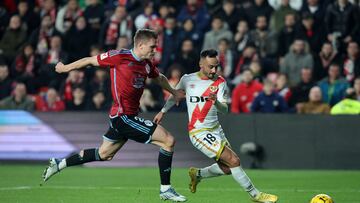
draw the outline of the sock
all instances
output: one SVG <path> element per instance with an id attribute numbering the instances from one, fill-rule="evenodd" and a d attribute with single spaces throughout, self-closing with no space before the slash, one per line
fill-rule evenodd
<path id="1" fill-rule="evenodd" d="M 167 191 L 171 186 L 172 185 L 161 185 L 160 187 L 160 191 L 163 192 Z"/>
<path id="2" fill-rule="evenodd" d="M 244 190 L 250 194 L 250 196 L 255 197 L 259 192 L 252 183 L 248 176 L 247 176 L 245 172 L 242 168 L 241 166 L 237 166 L 239 167 L 230 168 L 232 175 L 236 182 L 238 182 Z"/>
<path id="3" fill-rule="evenodd" d="M 216 163 L 214 164 L 213 164 L 207 167 L 203 168 L 199 170 L 197 175 L 199 176 L 197 177 L 204 178 L 208 178 L 220 176 L 225 174 L 224 173 L 221 169 L 217 163 Z"/>
<path id="4" fill-rule="evenodd" d="M 173 152 L 170 152 L 160 148 L 159 152 L 158 161 L 159 169 L 160 173 L 161 185 L 170 185 L 171 168 Z"/>
<path id="5" fill-rule="evenodd" d="M 98 148 L 94 148 L 92 149 L 85 149 L 82 157 L 78 154 L 80 153 L 74 154 L 72 155 L 67 158 L 61 160 L 59 164 L 59 170 L 61 170 L 66 167 L 78 165 L 83 164 L 88 162 L 97 161 L 101 161 L 101 159 L 99 155 Z"/>

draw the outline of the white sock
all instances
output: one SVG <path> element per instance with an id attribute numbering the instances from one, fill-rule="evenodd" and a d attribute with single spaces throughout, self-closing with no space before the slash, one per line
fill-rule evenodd
<path id="1" fill-rule="evenodd" d="M 237 166 L 239 167 L 230 168 L 233 178 L 240 184 L 242 188 L 246 191 L 253 197 L 255 197 L 259 192 L 252 183 L 248 176 L 247 176 L 245 172 L 242 168 L 241 166 Z"/>
<path id="2" fill-rule="evenodd" d="M 170 185 L 160 185 L 160 190 L 161 192 L 165 192 L 167 190 L 172 186 Z"/>
<path id="3" fill-rule="evenodd" d="M 66 159 L 65 158 L 61 160 L 58 165 L 59 169 L 60 170 L 61 170 L 67 167 L 66 163 Z"/>
<path id="4" fill-rule="evenodd" d="M 204 168 L 200 169 L 199 172 L 198 176 L 201 178 L 207 178 L 220 176 L 225 174 L 224 173 L 221 169 L 217 163 L 214 164 Z"/>

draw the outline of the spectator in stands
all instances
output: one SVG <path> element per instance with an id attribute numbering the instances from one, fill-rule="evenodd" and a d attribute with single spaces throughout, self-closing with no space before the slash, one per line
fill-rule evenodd
<path id="1" fill-rule="evenodd" d="M 110 82 L 109 73 L 105 70 L 107 69 L 96 68 L 95 74 L 94 77 L 90 80 L 88 88 L 88 92 L 92 93 L 91 94 L 91 97 L 93 97 L 95 93 L 100 92 L 105 96 L 105 102 L 108 103 L 111 99 L 111 91 L 108 87 L 110 86 Z M 84 82 L 76 82 L 73 84 L 84 85 Z"/>
<path id="2" fill-rule="evenodd" d="M 235 33 L 237 30 L 238 22 L 242 20 L 245 20 L 246 18 L 244 11 L 241 10 L 237 8 L 234 2 L 234 0 L 225 0 L 222 2 L 222 6 L 220 10 L 216 15 L 223 19 L 229 29 L 232 33 Z"/>
<path id="3" fill-rule="evenodd" d="M 87 110 L 94 111 L 104 111 L 108 110 L 109 104 L 110 103 L 106 101 L 106 98 L 103 92 L 102 91 L 98 91 L 94 93 L 88 105 L 87 106 Z"/>
<path id="4" fill-rule="evenodd" d="M 301 16 L 302 15 L 305 13 L 311 14 L 314 20 L 315 27 L 323 25 L 325 13 L 326 7 L 318 0 L 307 0 L 305 4 L 303 4 L 303 6 L 300 11 Z"/>
<path id="5" fill-rule="evenodd" d="M 65 81 L 62 81 L 62 83 L 60 86 L 60 94 L 59 94 L 64 102 L 67 103 L 68 103 L 74 100 L 73 93 L 75 88 L 80 86 L 84 86 L 88 83 L 86 83 L 86 78 L 84 78 L 84 72 L 83 72 L 80 70 L 74 70 L 69 72 L 68 76 Z"/>
<path id="6" fill-rule="evenodd" d="M 9 76 L 9 69 L 7 65 L 3 62 L 0 61 L 0 100 L 4 99 L 6 97 L 10 96 L 12 88 L 12 84 L 13 82 L 11 78 Z"/>
<path id="7" fill-rule="evenodd" d="M 192 19 L 194 23 L 195 29 L 200 35 L 201 40 L 203 37 L 204 33 L 208 28 L 210 20 L 210 17 L 207 10 L 205 4 L 201 3 L 196 0 L 188 0 L 186 1 L 186 5 L 183 5 L 177 17 L 178 22 L 182 23 L 186 20 L 188 19 Z"/>
<path id="8" fill-rule="evenodd" d="M 165 4 L 161 4 L 158 9 L 158 15 L 159 15 L 158 17 L 163 20 L 164 20 L 164 22 L 167 17 L 172 15 L 170 8 L 170 7 L 166 2 Z M 175 20 L 176 22 L 176 17 Z"/>
<path id="9" fill-rule="evenodd" d="M 159 68 L 164 71 L 162 72 L 167 72 L 168 69 L 175 59 L 177 50 L 180 46 L 179 36 L 176 19 L 174 16 L 169 16 L 165 18 L 165 24 L 164 29 L 163 40 L 162 45 L 163 43 L 163 49 L 161 59 L 161 63 L 160 61 Z"/>
<path id="10" fill-rule="evenodd" d="M 16 57 L 12 65 L 11 74 L 14 79 L 18 81 L 21 81 L 26 84 L 27 89 L 28 93 L 32 94 L 36 93 L 38 87 L 37 82 L 38 69 L 40 65 L 40 57 L 34 53 L 34 49 L 33 48 L 30 44 L 26 44 L 21 50 L 21 51 Z"/>
<path id="11" fill-rule="evenodd" d="M 277 44 L 276 33 L 268 29 L 268 25 L 266 17 L 263 15 L 261 15 L 256 18 L 256 27 L 255 29 L 250 31 L 250 42 L 254 44 L 255 44 L 256 47 L 260 56 L 263 57 L 273 56 L 276 55 L 277 49 Z"/>
<path id="12" fill-rule="evenodd" d="M 347 55 L 343 63 L 344 74 L 347 81 L 351 83 L 353 82 L 355 78 L 360 76 L 360 54 L 359 47 L 358 43 L 354 42 L 349 42 L 347 48 Z"/>
<path id="13" fill-rule="evenodd" d="M 276 10 L 273 12 L 272 13 L 270 21 L 270 29 L 271 29 L 276 32 L 278 32 L 288 25 L 286 25 L 286 15 L 287 17 L 290 13 L 293 17 L 294 19 L 294 23 L 295 25 L 296 12 L 297 11 L 292 8 L 291 9 L 289 2 L 291 0 L 281 0 L 280 6 L 277 8 L 273 8 Z M 285 22 L 284 20 L 285 18 Z"/>
<path id="14" fill-rule="evenodd" d="M 43 56 L 42 60 L 42 64 L 39 71 L 39 80 L 40 86 L 49 86 L 56 87 L 58 88 L 60 84 L 63 79 L 64 75 L 60 75 L 56 73 L 54 68 L 57 62 L 61 61 L 65 63 L 68 61 L 68 54 L 62 48 L 62 40 L 60 36 L 56 35 L 50 38 L 50 47 L 48 52 Z"/>
<path id="15" fill-rule="evenodd" d="M 244 70 L 249 69 L 250 64 L 255 61 L 259 61 L 259 59 L 256 49 L 253 45 L 248 45 L 238 59 L 237 63 L 236 61 L 236 66 L 234 72 L 233 81 L 230 82 L 236 85 L 241 81 L 239 79 L 241 74 Z"/>
<path id="16" fill-rule="evenodd" d="M 350 88 L 346 90 L 346 94 L 345 98 L 331 108 L 331 115 L 349 114 L 358 115 L 360 114 L 360 101 L 357 100 L 355 90 L 352 88 Z"/>
<path id="17" fill-rule="evenodd" d="M 318 53 L 321 49 L 321 47 L 326 37 L 324 36 L 326 36 L 323 31 L 323 25 L 316 25 L 314 20 L 311 14 L 305 13 L 304 13 L 302 17 L 302 20 L 300 25 L 296 32 L 297 33 L 296 38 L 299 38 L 304 40 L 308 42 L 310 46 L 310 49 L 313 54 Z"/>
<path id="18" fill-rule="evenodd" d="M 79 6 L 77 0 L 68 0 L 66 5 L 60 9 L 56 17 L 56 21 L 55 25 L 57 30 L 61 33 L 64 34 L 70 29 L 73 24 L 75 24 L 75 20 L 79 17 L 83 15 L 83 12 Z"/>
<path id="19" fill-rule="evenodd" d="M 32 9 L 29 9 L 29 5 L 28 1 L 24 0 L 20 0 L 18 3 L 17 8 L 17 10 L 15 14 L 20 16 L 22 22 L 24 27 L 27 32 L 27 34 L 31 34 L 34 29 L 40 24 L 40 19 L 38 14 L 36 13 L 34 13 Z"/>
<path id="20" fill-rule="evenodd" d="M 285 25 L 283 27 L 279 29 L 278 40 L 278 54 L 280 57 L 284 57 L 285 54 L 288 53 L 289 49 L 290 45 L 291 46 L 295 39 L 296 33 L 296 26 L 295 28 L 296 22 L 296 18 L 295 14 L 291 12 L 291 13 L 286 14 L 282 20 L 285 22 L 281 24 Z"/>
<path id="21" fill-rule="evenodd" d="M 30 36 L 29 41 L 29 42 L 35 49 L 37 54 L 44 55 L 47 53 L 50 47 L 50 41 L 51 37 L 59 33 L 55 28 L 53 23 L 52 23 L 50 15 L 44 15 L 41 20 L 41 22 L 40 27 L 35 29 Z"/>
<path id="22" fill-rule="evenodd" d="M 40 18 L 43 19 L 45 15 L 46 16 L 49 16 L 52 24 L 55 24 L 57 15 L 56 1 L 54 0 L 44 0 L 42 4 L 40 4 L 41 8 L 40 9 Z"/>
<path id="23" fill-rule="evenodd" d="M 357 7 L 353 5 L 347 0 L 337 0 L 329 6 L 326 11 L 325 18 L 325 22 L 328 40 L 335 42 L 339 37 L 339 40 L 345 43 L 348 43 L 354 39 L 359 30 L 360 26 L 359 20 L 358 11 Z"/>
<path id="24" fill-rule="evenodd" d="M 168 71 L 167 76 L 169 83 L 172 87 L 176 87 L 176 86 L 179 82 L 184 73 L 184 71 L 181 65 L 175 63 L 171 65 Z M 164 100 L 167 100 L 170 95 L 171 95 L 168 91 L 164 90 L 163 89 Z"/>
<path id="25" fill-rule="evenodd" d="M 7 64 L 11 64 L 15 57 L 18 49 L 21 47 L 26 38 L 26 30 L 21 27 L 21 18 L 17 15 L 15 15 L 11 17 L 8 27 L 5 32 L 1 40 L 0 41 L 0 56 L 3 56 L 5 59 Z"/>
<path id="26" fill-rule="evenodd" d="M 198 70 L 198 60 L 199 62 L 197 51 L 194 49 L 193 42 L 191 39 L 184 39 L 182 42 L 181 48 L 179 49 L 182 49 L 178 52 L 174 62 L 179 64 L 184 68 L 184 72 L 188 74 L 190 73 L 197 72 Z"/>
<path id="27" fill-rule="evenodd" d="M 289 52 L 286 55 L 282 64 L 280 64 L 280 72 L 288 75 L 290 87 L 294 86 L 300 82 L 300 73 L 302 68 L 308 68 L 313 69 L 313 64 L 314 64 L 312 56 L 309 52 L 309 48 L 307 43 L 303 40 L 299 39 L 296 39 L 290 48 Z"/>
<path id="28" fill-rule="evenodd" d="M 85 110 L 87 106 L 86 95 L 86 91 L 84 87 L 80 86 L 77 86 L 73 88 L 72 93 L 72 98 L 74 98 L 70 101 L 65 102 L 66 110 L 73 111 L 81 111 Z"/>
<path id="29" fill-rule="evenodd" d="M 331 64 L 329 68 L 328 75 L 329 76 L 325 78 L 318 83 L 319 87 L 321 88 L 323 101 L 327 103 L 331 106 L 333 106 L 344 98 L 346 91 L 346 90 L 349 86 L 349 84 L 345 79 L 340 76 L 340 66 L 337 64 Z"/>
<path id="30" fill-rule="evenodd" d="M 223 38 L 224 39 L 220 39 L 218 43 L 218 52 L 219 62 L 221 67 L 220 71 L 220 75 L 227 79 L 230 79 L 231 74 L 232 75 L 234 67 L 234 54 L 230 47 L 230 43 L 227 39 Z"/>
<path id="31" fill-rule="evenodd" d="M 284 3 L 284 1 L 288 1 L 289 6 L 296 11 L 299 11 L 301 8 L 303 4 L 303 2 L 298 0 L 268 0 L 270 5 L 276 10 L 280 9 L 281 7 Z"/>
<path id="32" fill-rule="evenodd" d="M 34 109 L 34 103 L 32 99 L 27 95 L 26 88 L 25 84 L 23 83 L 18 82 L 15 86 L 14 90 L 12 95 L 5 98 L 0 101 L 0 109 L 9 109 L 20 110 L 33 111 Z"/>
<path id="33" fill-rule="evenodd" d="M 129 49 L 131 45 L 127 37 L 125 36 L 120 36 L 117 41 L 117 45 L 116 48 L 117 50 L 124 49 Z"/>
<path id="34" fill-rule="evenodd" d="M 289 103 L 290 107 L 292 107 L 296 105 L 297 103 L 306 102 L 308 101 L 308 96 L 311 88 L 316 85 L 316 84 L 312 78 L 312 70 L 307 68 L 303 68 L 301 71 L 301 80 L 295 87 L 291 88 L 292 96 L 290 99 Z"/>
<path id="35" fill-rule="evenodd" d="M 327 104 L 322 102 L 322 94 L 321 89 L 317 86 L 313 87 L 312 87 L 309 94 L 309 100 L 308 102 L 298 103 L 296 107 L 297 107 L 297 113 L 302 114 L 329 114 L 330 112 L 330 106 Z"/>
<path id="36" fill-rule="evenodd" d="M 55 112 L 64 111 L 65 109 L 65 105 L 63 101 L 60 98 L 55 88 L 49 88 L 46 92 L 45 94 L 40 94 L 36 99 L 36 109 L 37 111 L 48 112 Z"/>
<path id="37" fill-rule="evenodd" d="M 233 35 L 224 25 L 224 24 L 223 20 L 219 17 L 215 16 L 212 21 L 211 26 L 211 30 L 207 32 L 206 32 L 203 45 L 202 50 L 209 49 L 216 49 L 219 41 L 221 40 L 219 39 L 226 39 L 231 42 Z"/>
<path id="38" fill-rule="evenodd" d="M 10 17 L 9 15 L 9 11 L 0 3 L 0 39 L 1 39 L 8 25 Z"/>
<path id="39" fill-rule="evenodd" d="M 275 89 L 279 95 L 283 97 L 286 102 L 288 103 L 292 95 L 291 89 L 289 88 L 288 83 L 288 79 L 287 75 L 280 73 L 277 77 L 275 83 Z"/>
<path id="40" fill-rule="evenodd" d="M 193 46 L 195 50 L 200 50 L 202 46 L 203 37 L 203 33 L 201 33 L 195 29 L 194 21 L 190 18 L 189 18 L 185 20 L 184 21 L 179 31 L 179 41 L 182 42 L 188 39 L 189 39 L 193 42 Z"/>
<path id="41" fill-rule="evenodd" d="M 99 37 L 101 26 L 103 23 L 105 19 L 104 13 L 105 11 L 103 6 L 104 5 L 100 3 L 99 0 L 86 0 L 86 7 L 84 11 L 84 16 L 88 25 L 90 29 L 91 34 L 91 42 L 98 43 Z"/>
<path id="42" fill-rule="evenodd" d="M 147 27 L 150 21 L 154 20 L 154 19 L 158 18 L 154 11 L 154 5 L 152 1 L 148 2 L 144 5 L 143 12 L 136 16 L 134 23 L 137 30 L 138 29 L 139 29 Z"/>
<path id="43" fill-rule="evenodd" d="M 257 18 L 260 16 L 264 16 L 267 23 L 267 25 L 269 21 L 272 13 L 273 12 L 273 8 L 269 5 L 267 0 L 254 0 L 250 7 L 245 10 L 246 14 L 247 18 L 248 16 L 248 21 L 251 29 L 253 29 L 258 20 Z"/>
<path id="44" fill-rule="evenodd" d="M 288 107 L 283 97 L 279 95 L 275 90 L 274 92 L 274 84 L 269 80 L 265 80 L 264 83 L 263 91 L 259 93 L 259 94 L 254 100 L 251 105 L 251 112 L 260 113 L 283 113 L 288 111 Z"/>
<path id="45" fill-rule="evenodd" d="M 252 71 L 254 80 L 258 81 L 258 82 L 262 83 L 263 81 L 262 66 L 260 62 L 256 61 L 254 61 L 250 63 L 249 68 Z"/>
<path id="46" fill-rule="evenodd" d="M 242 53 L 245 48 L 249 43 L 250 37 L 249 29 L 247 21 L 243 20 L 242 20 L 238 22 L 237 29 L 234 36 L 234 49 L 237 53 L 239 55 Z"/>
<path id="47" fill-rule="evenodd" d="M 354 80 L 354 84 L 353 87 L 355 91 L 356 97 L 357 100 L 360 101 L 360 77 L 359 77 Z"/>
<path id="48" fill-rule="evenodd" d="M 89 55 L 90 49 L 91 44 L 93 43 L 91 34 L 90 30 L 87 25 L 86 23 L 86 19 L 82 16 L 81 16 L 76 19 L 74 23 L 71 27 L 69 31 L 65 34 L 64 43 L 64 50 L 68 53 L 69 57 L 69 61 L 74 61 Z"/>
<path id="49" fill-rule="evenodd" d="M 245 70 L 242 74 L 242 82 L 238 85 L 236 87 L 233 91 L 232 94 L 231 112 L 234 113 L 249 113 L 251 109 L 251 105 L 254 99 L 263 88 L 263 85 L 257 81 L 253 79 L 253 74 L 251 70 Z"/>
<path id="50" fill-rule="evenodd" d="M 132 36 L 133 22 L 131 18 L 127 13 L 125 6 L 117 6 L 114 13 L 105 21 L 101 28 L 99 39 L 100 46 L 104 49 L 107 50 L 114 49 L 116 48 L 117 38 L 120 36 L 125 36 L 128 38 L 129 42 L 132 42 Z"/>
<path id="51" fill-rule="evenodd" d="M 329 67 L 332 63 L 336 63 L 339 62 L 339 56 L 337 51 L 333 47 L 331 43 L 329 42 L 325 42 L 322 46 L 321 50 L 319 54 L 315 55 L 314 60 L 315 65 L 314 66 L 314 78 L 316 81 L 320 81 L 322 79 L 327 76 L 328 71 Z"/>

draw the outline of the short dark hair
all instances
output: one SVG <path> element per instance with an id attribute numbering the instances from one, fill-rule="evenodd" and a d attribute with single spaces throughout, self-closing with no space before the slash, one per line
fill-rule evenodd
<path id="1" fill-rule="evenodd" d="M 207 50 L 203 50 L 200 54 L 201 58 L 205 58 L 207 57 L 214 58 L 218 56 L 218 52 L 214 49 L 205 49 Z"/>
<path id="2" fill-rule="evenodd" d="M 140 41 L 147 41 L 151 39 L 157 39 L 158 35 L 157 34 L 154 30 L 146 29 L 140 29 L 136 31 L 134 38 L 134 43 L 135 47 Z"/>

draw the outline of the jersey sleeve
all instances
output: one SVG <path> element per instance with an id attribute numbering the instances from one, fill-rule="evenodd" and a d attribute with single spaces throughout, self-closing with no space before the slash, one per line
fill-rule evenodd
<path id="1" fill-rule="evenodd" d="M 226 82 L 222 82 L 224 83 L 219 84 L 219 89 L 217 95 L 217 100 L 222 103 L 227 103 L 229 95 L 228 94 L 228 88 L 226 84 Z"/>
<path id="2" fill-rule="evenodd" d="M 110 51 L 100 54 L 97 57 L 98 62 L 100 67 L 115 66 L 117 64 L 119 64 L 119 60 L 121 59 L 121 55 L 119 50 L 110 50 Z"/>
<path id="3" fill-rule="evenodd" d="M 186 76 L 186 74 L 183 76 L 182 76 L 180 80 L 176 86 L 175 89 L 180 89 L 185 90 L 186 86 L 185 81 L 184 77 L 185 78 L 184 76 Z"/>
<path id="4" fill-rule="evenodd" d="M 160 74 L 158 68 L 150 62 L 146 65 L 149 65 L 150 69 L 148 76 L 150 78 L 157 78 L 159 75 Z"/>

